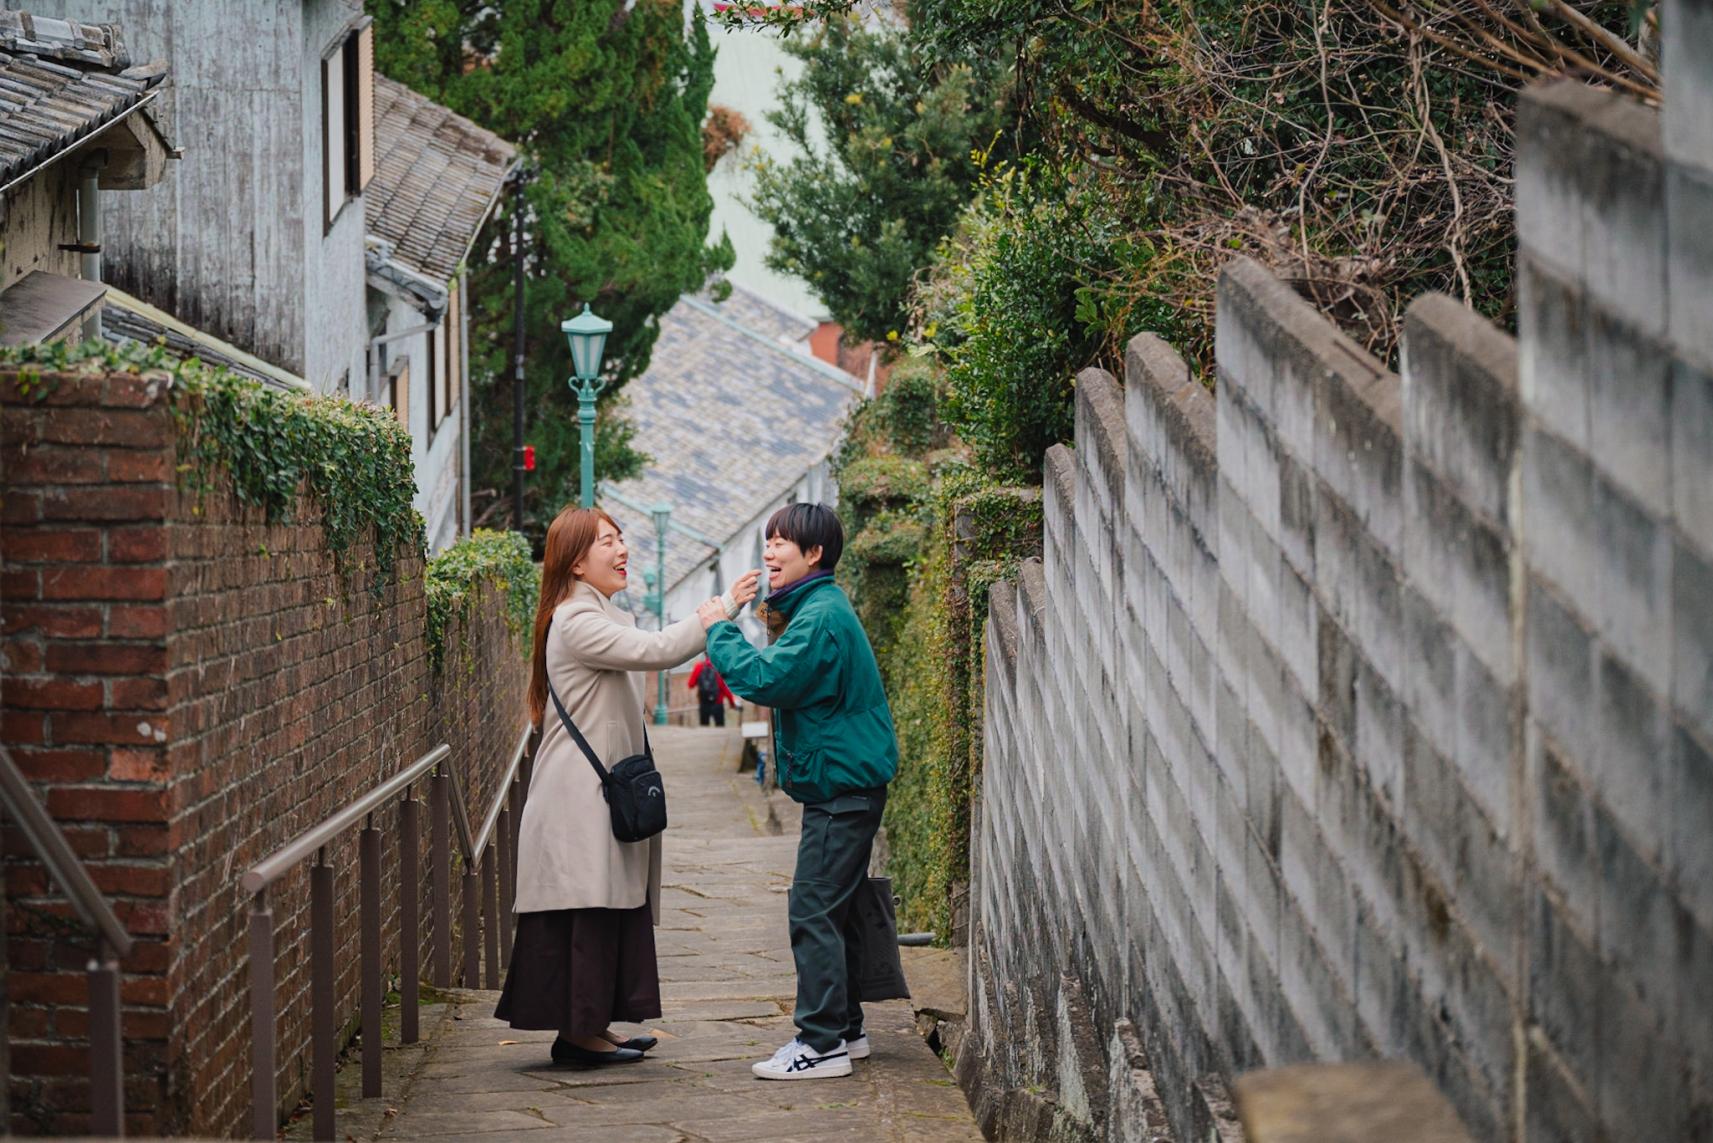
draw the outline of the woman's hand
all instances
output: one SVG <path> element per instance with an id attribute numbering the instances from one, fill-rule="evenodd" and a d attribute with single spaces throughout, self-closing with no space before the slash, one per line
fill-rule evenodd
<path id="1" fill-rule="evenodd" d="M 725 606 L 717 596 L 706 601 L 697 608 L 697 615 L 705 632 L 716 623 L 727 619 Z"/>
<path id="2" fill-rule="evenodd" d="M 729 593 L 732 600 L 740 608 L 753 600 L 758 593 L 760 569 L 752 569 L 738 578 L 730 588 Z"/>

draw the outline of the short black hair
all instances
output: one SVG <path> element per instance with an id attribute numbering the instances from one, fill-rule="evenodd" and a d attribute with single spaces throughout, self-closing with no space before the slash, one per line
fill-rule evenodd
<path id="1" fill-rule="evenodd" d="M 804 552 L 819 546 L 822 552 L 817 568 L 826 571 L 833 571 L 843 551 L 844 537 L 842 525 L 834 511 L 823 504 L 796 503 L 777 509 L 768 520 L 764 535 L 770 539 L 776 536 L 794 543 Z"/>

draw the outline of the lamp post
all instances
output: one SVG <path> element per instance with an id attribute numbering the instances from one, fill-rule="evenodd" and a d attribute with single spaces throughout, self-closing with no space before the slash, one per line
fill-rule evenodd
<path id="1" fill-rule="evenodd" d="M 645 605 L 652 607 L 657 618 L 657 629 L 665 630 L 665 556 L 667 532 L 670 522 L 671 505 L 658 501 L 650 511 L 657 533 L 657 550 L 656 567 L 651 575 L 645 572 L 645 580 L 650 588 Z M 667 725 L 668 685 L 668 670 L 662 669 L 659 673 L 657 702 L 654 720 L 656 725 Z"/>
<path id="2" fill-rule="evenodd" d="M 580 505 L 585 508 L 594 507 L 594 488 L 595 400 L 604 387 L 600 374 L 605 342 L 613 324 L 593 314 L 586 302 L 581 314 L 560 324 L 570 346 L 575 377 L 567 382 L 578 398 L 578 416 L 580 431 Z"/>

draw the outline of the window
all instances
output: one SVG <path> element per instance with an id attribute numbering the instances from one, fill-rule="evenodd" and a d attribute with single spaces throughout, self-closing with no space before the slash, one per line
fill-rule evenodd
<path id="1" fill-rule="evenodd" d="M 456 409 L 461 396 L 463 375 L 461 291 L 455 282 L 450 292 L 449 303 L 444 326 L 446 334 L 446 390 L 444 408 L 447 414 Z"/>
<path id="2" fill-rule="evenodd" d="M 410 373 L 408 357 L 402 357 L 388 370 L 388 403 L 401 424 L 409 432 L 409 399 Z"/>
<path id="3" fill-rule="evenodd" d="M 427 426 L 430 437 L 438 426 L 441 414 L 437 400 L 439 385 L 438 365 L 440 333 L 438 329 L 428 331 L 425 337 L 425 370 L 427 410 Z"/>
<path id="4" fill-rule="evenodd" d="M 343 35 L 322 59 L 321 80 L 324 226 L 330 228 L 348 198 L 362 193 L 374 171 L 373 126 L 373 55 L 372 26 L 367 25 Z"/>

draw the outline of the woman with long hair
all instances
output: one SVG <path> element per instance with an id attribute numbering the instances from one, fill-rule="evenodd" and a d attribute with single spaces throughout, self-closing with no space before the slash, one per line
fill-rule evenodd
<path id="1" fill-rule="evenodd" d="M 598 508 L 566 508 L 547 530 L 528 699 L 530 715 L 541 732 L 528 798 L 520 821 L 515 939 L 497 1017 L 520 1029 L 557 1031 L 553 1061 L 595 1065 L 638 1060 L 654 1043 L 652 1036 L 625 1038 L 609 1028 L 614 1022 L 637 1022 L 660 1017 L 660 991 L 653 930 L 660 917 L 661 836 L 630 844 L 615 840 L 599 777 L 549 701 L 549 685 L 604 767 L 645 751 L 645 672 L 677 666 L 702 652 L 706 638 L 695 613 L 656 632 L 637 631 L 633 617 L 610 600 L 628 584 L 628 553 L 617 522 Z M 742 577 L 716 604 L 733 615 L 756 594 L 757 570 Z"/>

